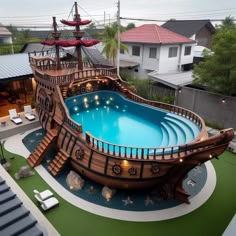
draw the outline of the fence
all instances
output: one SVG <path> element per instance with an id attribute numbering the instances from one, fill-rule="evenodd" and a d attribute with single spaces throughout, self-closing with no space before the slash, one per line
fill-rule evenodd
<path id="1" fill-rule="evenodd" d="M 232 128 L 236 129 L 236 97 L 230 97 L 204 91 L 186 87 L 184 87 L 177 93 L 176 100 L 176 105 L 190 110 L 196 113 L 202 117 L 208 125 L 219 129 L 224 128 L 232 127 Z"/>

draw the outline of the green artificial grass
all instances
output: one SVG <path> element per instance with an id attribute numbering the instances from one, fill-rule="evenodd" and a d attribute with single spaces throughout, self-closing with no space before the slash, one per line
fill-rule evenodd
<path id="1" fill-rule="evenodd" d="M 60 234 L 64 236 L 76 235 L 117 236 L 125 235 L 136 236 L 151 236 L 156 235 L 167 236 L 171 235 L 212 236 L 219 236 L 223 233 L 236 211 L 236 155 L 226 151 L 220 158 L 220 160 L 212 160 L 217 176 L 217 184 L 214 192 L 208 201 L 199 208 L 192 212 L 184 216 L 169 220 L 143 223 L 137 222 L 130 222 L 110 219 L 92 214 L 73 206 L 55 193 L 41 176 L 38 175 L 36 171 L 34 176 L 16 181 L 23 190 L 37 206 L 37 203 L 33 196 L 33 189 L 43 190 L 47 189 L 51 189 L 60 202 L 59 206 L 45 213 L 44 213 L 47 218 L 54 226 Z M 5 156 L 12 166 L 10 174 L 13 176 L 18 171 L 19 167 L 27 163 L 24 158 L 5 151 Z M 9 158 L 15 156 L 14 160 Z"/>

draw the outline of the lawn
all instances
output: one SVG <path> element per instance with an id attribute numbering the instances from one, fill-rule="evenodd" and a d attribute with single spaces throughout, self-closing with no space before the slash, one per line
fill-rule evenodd
<path id="1" fill-rule="evenodd" d="M 115 236 L 126 235 L 134 236 L 173 235 L 189 235 L 193 236 L 198 235 L 204 236 L 205 235 L 217 236 L 222 234 L 236 212 L 236 155 L 226 151 L 220 158 L 220 160 L 212 160 L 217 176 L 217 184 L 214 192 L 208 201 L 195 211 L 184 216 L 169 220 L 157 222 L 139 223 L 141 222 L 130 222 L 110 219 L 92 214 L 78 208 L 66 201 L 54 192 L 43 178 L 36 173 L 33 177 L 16 181 L 23 190 L 32 200 L 37 206 L 36 201 L 33 197 L 33 189 L 37 188 L 38 190 L 51 189 L 60 202 L 60 206 L 45 213 L 46 217 L 54 226 L 60 234 L 64 236 L 77 235 Z M 10 153 L 4 150 L 5 156 L 12 166 L 10 174 L 13 176 L 21 166 L 26 164 L 26 160 L 22 157 Z"/>

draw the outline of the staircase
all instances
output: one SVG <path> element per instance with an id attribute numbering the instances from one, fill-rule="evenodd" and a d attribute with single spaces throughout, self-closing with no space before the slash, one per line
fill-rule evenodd
<path id="1" fill-rule="evenodd" d="M 69 156 L 64 150 L 60 149 L 57 154 L 53 161 L 50 164 L 48 168 L 53 175 L 55 176 L 60 172 L 67 160 L 68 160 Z"/>
<path id="2" fill-rule="evenodd" d="M 30 155 L 27 160 L 28 164 L 32 167 L 34 167 L 40 164 L 44 156 L 47 152 L 50 147 L 57 137 L 57 131 L 53 129 L 54 130 L 49 130 L 42 140 L 36 148 Z"/>
<path id="3" fill-rule="evenodd" d="M 67 98 L 68 86 L 62 88 L 62 93 L 61 91 L 63 99 L 66 99 Z"/>
<path id="4" fill-rule="evenodd" d="M 128 91 L 127 90 L 121 83 L 116 80 L 114 82 L 119 91 L 124 92 Z"/>

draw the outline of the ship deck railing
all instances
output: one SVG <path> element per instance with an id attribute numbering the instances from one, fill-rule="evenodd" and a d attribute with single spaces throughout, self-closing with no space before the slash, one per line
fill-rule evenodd
<path id="1" fill-rule="evenodd" d="M 217 145 L 221 146 L 226 144 L 224 143 L 216 143 L 225 135 L 232 136 L 233 129 L 225 129 L 217 135 L 205 140 L 199 142 L 182 145 L 162 147 L 156 147 L 158 148 L 150 147 L 143 147 L 125 146 L 109 143 L 95 137 L 88 132 L 86 132 L 86 142 L 88 146 L 92 149 L 105 155 L 122 159 L 137 161 L 170 161 L 176 160 L 183 163 L 185 157 L 192 154 L 209 150 L 213 149 Z M 213 154 L 209 155 L 209 159 L 214 158 Z"/>

